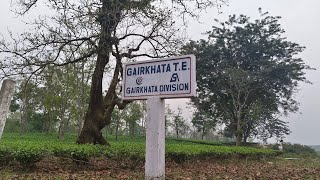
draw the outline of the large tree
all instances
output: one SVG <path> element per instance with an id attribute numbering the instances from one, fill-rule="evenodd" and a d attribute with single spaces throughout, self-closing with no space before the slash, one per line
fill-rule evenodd
<path id="1" fill-rule="evenodd" d="M 208 40 L 191 41 L 184 48 L 184 53 L 194 53 L 197 57 L 197 73 L 198 97 L 193 99 L 193 102 L 199 110 L 221 120 L 236 138 L 236 144 L 238 145 L 252 134 L 259 132 L 259 129 L 267 129 L 277 126 L 278 130 L 274 131 L 270 130 L 269 136 L 276 135 L 281 135 L 290 133 L 285 123 L 276 117 L 282 113 L 297 112 L 299 103 L 294 98 L 294 94 L 298 91 L 298 82 L 308 82 L 305 77 L 305 69 L 311 69 L 297 54 L 303 51 L 304 47 L 296 43 L 287 40 L 284 36 L 284 32 L 279 23 L 280 17 L 271 16 L 267 13 L 263 13 L 260 8 L 260 18 L 252 21 L 250 18 L 244 15 L 237 16 L 232 14 L 227 21 L 219 23 L 219 25 L 208 32 Z"/>
<path id="2" fill-rule="evenodd" d="M 212 6 L 219 7 L 224 0 L 213 1 L 207 0 L 195 0 L 187 1 L 175 0 L 169 1 L 157 0 L 49 0 L 40 2 L 36 0 L 18 0 L 17 14 L 26 15 L 38 6 L 46 13 L 29 24 L 33 25 L 34 30 L 21 34 L 17 37 L 11 34 L 12 41 L 0 41 L 0 52 L 6 54 L 5 61 L 0 61 L 0 67 L 4 75 L 22 74 L 26 73 L 37 74 L 42 72 L 48 65 L 63 66 L 68 64 L 94 61 L 95 65 L 91 81 L 90 99 L 82 130 L 77 141 L 79 143 L 88 143 L 107 144 L 101 133 L 101 129 L 110 123 L 112 111 L 116 105 L 121 110 L 128 102 L 123 102 L 118 96 L 118 85 L 121 78 L 122 64 L 124 60 L 140 57 L 161 57 L 175 54 L 176 50 L 181 42 L 179 24 L 184 24 L 186 16 L 196 17 L 202 9 Z M 103 94 L 103 78 L 106 70 L 113 69 L 111 80 L 105 94 Z"/>

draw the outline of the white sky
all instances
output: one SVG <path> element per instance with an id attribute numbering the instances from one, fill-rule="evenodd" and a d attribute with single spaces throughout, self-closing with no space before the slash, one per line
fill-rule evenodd
<path id="1" fill-rule="evenodd" d="M 222 14 L 218 14 L 216 9 L 208 10 L 206 14 L 199 20 L 203 23 L 191 22 L 188 31 L 189 37 L 195 40 L 206 37 L 200 34 L 209 30 L 214 23 L 214 18 L 221 19 L 225 19 L 230 14 L 244 14 L 254 18 L 258 16 L 258 8 L 261 7 L 264 11 L 268 11 L 272 16 L 282 16 L 281 24 L 286 31 L 286 35 L 289 40 L 300 44 L 306 46 L 306 50 L 301 55 L 305 62 L 318 70 L 314 71 L 308 71 L 306 77 L 314 84 L 301 84 L 300 89 L 296 97 L 301 104 L 300 109 L 300 113 L 292 114 L 288 117 L 283 119 L 288 121 L 292 134 L 287 137 L 285 141 L 310 145 L 320 144 L 320 130 L 320 119 L 317 114 L 320 109 L 320 61 L 318 61 L 318 49 L 320 52 L 320 46 L 318 41 L 320 41 L 320 25 L 319 21 L 320 15 L 320 0 L 310 0 L 306 1 L 298 0 L 230 0 L 229 6 L 221 7 Z M 20 20 L 16 19 L 14 14 L 10 10 L 10 4 L 11 0 L 2 0 L 0 4 L 0 33 L 7 34 L 8 28 L 15 32 L 22 32 L 25 28 Z M 167 103 L 170 103 L 172 108 L 181 107 L 185 107 L 188 100 L 184 99 L 178 100 L 167 100 Z M 184 109 L 185 116 L 190 116 L 190 109 Z"/>

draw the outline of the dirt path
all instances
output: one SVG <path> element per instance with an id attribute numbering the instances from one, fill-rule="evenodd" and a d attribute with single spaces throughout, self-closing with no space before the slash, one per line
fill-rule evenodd
<path id="1" fill-rule="evenodd" d="M 224 160 L 209 159 L 205 160 L 194 160 L 181 163 L 176 163 L 173 161 L 168 161 L 166 165 L 166 179 L 193 179 L 197 180 L 202 179 L 320 179 L 320 161 L 311 159 L 305 160 L 281 160 L 277 159 L 260 161 L 254 160 Z M 119 161 L 103 159 L 94 159 L 90 161 L 90 165 L 85 163 L 74 162 L 67 159 L 48 158 L 36 164 L 35 168 L 31 170 L 20 166 L 17 164 L 11 164 L 7 166 L 1 167 L 0 175 L 0 179 L 86 179 L 144 179 L 144 169 L 142 161 L 123 160 Z"/>

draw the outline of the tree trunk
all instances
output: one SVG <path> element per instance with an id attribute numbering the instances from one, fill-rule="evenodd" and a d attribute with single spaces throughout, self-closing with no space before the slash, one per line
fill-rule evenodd
<path id="1" fill-rule="evenodd" d="M 114 139 L 118 140 L 118 136 L 119 124 L 119 117 L 116 122 L 116 126 L 115 133 L 116 138 Z"/>
<path id="2" fill-rule="evenodd" d="M 61 113 L 61 123 L 59 129 L 59 139 L 63 141 L 64 140 L 64 136 L 67 128 L 69 124 L 70 118 L 71 118 L 70 115 L 70 113 L 67 119 L 64 114 L 65 112 L 65 111 L 64 109 Z"/>
<path id="3" fill-rule="evenodd" d="M 28 117 L 27 104 L 28 101 L 25 98 L 25 102 L 23 104 L 21 116 L 20 130 L 20 134 L 22 134 L 26 133 L 27 129 L 27 121 Z"/>
<path id="4" fill-rule="evenodd" d="M 165 115 L 165 136 L 169 135 L 168 134 L 168 122 L 167 115 Z"/>
<path id="5" fill-rule="evenodd" d="M 24 92 L 23 97 L 23 104 L 21 109 L 21 113 L 20 134 L 23 134 L 27 132 L 28 122 L 28 118 L 30 118 L 30 98 L 27 94 L 27 92 Z M 25 91 L 28 91 L 27 87 Z"/>
<path id="6" fill-rule="evenodd" d="M 80 134 L 83 126 L 83 123 L 85 115 L 85 83 L 85 78 L 84 67 L 85 63 L 83 62 L 82 61 L 81 68 L 81 83 L 77 77 L 77 84 L 81 89 L 80 94 L 80 98 L 78 98 L 78 102 L 77 100 L 79 111 L 78 127 L 77 131 L 79 137 Z"/>
<path id="7" fill-rule="evenodd" d="M 176 138 L 179 138 L 179 132 L 178 125 L 176 125 Z"/>
<path id="8" fill-rule="evenodd" d="M 46 117 L 44 121 L 43 120 L 42 128 L 42 132 L 45 133 L 46 131 L 46 134 L 49 130 L 49 122 L 51 118 L 51 112 L 48 111 L 50 110 L 46 111 L 45 110 Z"/>
<path id="9" fill-rule="evenodd" d="M 242 136 L 241 135 L 237 135 L 236 140 L 236 146 L 241 146 L 242 140 Z"/>
<path id="10" fill-rule="evenodd" d="M 246 131 L 243 133 L 243 142 L 246 143 L 248 138 L 249 138 L 250 134 L 250 127 L 248 127 L 244 130 Z M 248 124 L 248 126 L 249 126 L 249 125 Z"/>
<path id="11" fill-rule="evenodd" d="M 240 115 L 237 119 L 237 123 L 236 134 L 236 146 L 241 146 L 243 132 L 242 134 L 241 124 L 241 121 L 239 117 L 240 117 Z"/>
<path id="12" fill-rule="evenodd" d="M 129 124 L 129 130 L 131 138 L 134 138 L 135 134 L 135 121 L 130 121 Z"/>
<path id="13" fill-rule="evenodd" d="M 94 73 L 92 77 L 89 106 L 86 114 L 84 123 L 80 134 L 78 138 L 77 143 L 82 144 L 88 143 L 97 144 L 107 144 L 106 140 L 102 136 L 101 130 L 109 123 L 104 120 L 104 110 L 103 106 L 102 87 L 102 81 L 103 77 L 104 69 L 106 65 L 109 60 L 109 52 L 105 52 L 106 54 L 103 53 L 98 55 L 97 63 L 96 64 Z M 100 42 L 102 41 L 104 40 L 100 40 Z"/>
<path id="14" fill-rule="evenodd" d="M 49 121 L 48 128 L 48 132 L 46 133 L 51 133 L 52 132 L 52 128 L 53 124 L 52 126 L 53 122 L 51 118 Z"/>
<path id="15" fill-rule="evenodd" d="M 249 119 L 249 120 L 246 124 L 245 128 L 244 129 L 243 138 L 243 142 L 246 143 L 251 134 L 251 132 L 253 129 L 253 120 Z"/>
<path id="16" fill-rule="evenodd" d="M 205 139 L 204 138 L 205 130 L 203 125 L 202 129 L 201 140 Z"/>
<path id="17" fill-rule="evenodd" d="M 89 106 L 85 118 L 82 130 L 77 140 L 77 144 L 84 144 L 88 143 L 95 144 L 108 144 L 106 140 L 103 138 L 101 130 L 107 125 L 110 124 L 111 118 L 111 114 L 116 103 L 113 102 L 115 94 L 115 90 L 118 78 L 121 61 L 121 59 L 117 57 L 117 63 L 111 84 L 106 95 L 105 99 L 103 99 L 102 88 L 102 83 L 104 70 L 109 61 L 111 50 L 112 52 L 112 45 L 117 42 L 113 42 L 111 35 L 120 20 L 121 7 L 117 4 L 112 3 L 110 0 L 103 0 L 102 5 L 98 19 L 100 24 L 101 28 L 100 38 L 97 51 L 97 59 L 94 72 L 92 78 L 90 93 L 90 97 Z"/>
<path id="18" fill-rule="evenodd" d="M 196 129 L 194 125 L 192 126 L 193 128 L 193 138 L 196 139 Z"/>
<path id="19" fill-rule="evenodd" d="M 205 132 L 205 124 L 203 122 L 202 130 L 202 134 L 201 139 L 204 140 Z"/>
<path id="20" fill-rule="evenodd" d="M 141 125 L 142 132 L 142 136 L 143 134 L 145 137 L 146 133 L 146 126 L 145 128 L 146 120 L 145 122 L 146 118 L 145 113 L 144 113 Z M 167 133 L 167 128 L 165 126 L 165 137 Z M 166 119 L 165 122 L 166 124 Z"/>
<path id="21" fill-rule="evenodd" d="M 51 129 L 50 125 L 51 126 L 52 115 L 53 113 L 50 108 L 49 110 L 48 108 L 46 118 L 44 122 L 43 121 L 43 125 L 42 132 L 47 133 L 49 133 Z"/>

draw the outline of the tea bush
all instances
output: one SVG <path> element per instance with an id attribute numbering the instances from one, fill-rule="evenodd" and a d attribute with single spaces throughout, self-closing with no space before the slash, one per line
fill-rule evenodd
<path id="1" fill-rule="evenodd" d="M 43 157 L 50 156 L 68 158 L 75 160 L 86 161 L 93 157 L 99 157 L 104 156 L 109 158 L 118 159 L 144 160 L 145 156 L 145 137 L 140 137 L 133 139 L 126 137 L 120 137 L 117 141 L 112 137 L 108 137 L 111 146 L 93 145 L 88 144 L 80 145 L 75 144 L 76 139 L 76 135 L 67 135 L 64 141 L 60 141 L 55 134 L 30 134 L 22 136 L 15 134 L 5 134 L 3 138 L 0 141 L 0 158 L 1 162 L 8 162 L 15 161 L 24 166 L 33 166 L 36 162 L 40 161 Z M 216 158 L 243 157 L 251 157 L 258 158 L 268 156 L 274 156 L 280 152 L 268 149 L 260 149 L 249 147 L 224 146 L 213 142 L 198 143 L 194 141 L 182 141 L 175 139 L 166 139 L 166 158 L 172 159 L 178 162 L 184 161 L 188 159 L 213 157 Z"/>

